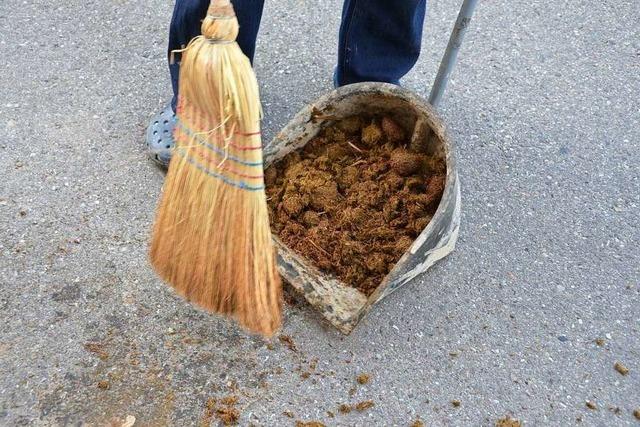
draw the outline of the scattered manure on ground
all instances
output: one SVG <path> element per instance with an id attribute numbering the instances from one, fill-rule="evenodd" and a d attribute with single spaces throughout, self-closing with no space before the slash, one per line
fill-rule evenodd
<path id="1" fill-rule="evenodd" d="M 240 412 L 236 407 L 239 397 L 232 395 L 219 399 L 213 398 L 208 399 L 205 406 L 205 412 L 201 421 L 202 427 L 211 425 L 213 420 L 216 419 L 221 423 L 226 426 L 236 425 L 240 417 Z"/>
<path id="2" fill-rule="evenodd" d="M 506 416 L 496 421 L 495 426 L 498 427 L 520 427 L 523 425 L 522 424 L 519 420 L 511 418 L 510 416 Z"/>
<path id="3" fill-rule="evenodd" d="M 365 400 L 367 401 L 363 401 L 356 404 L 355 407 L 358 411 L 362 411 L 366 410 L 375 406 L 373 400 Z"/>
<path id="4" fill-rule="evenodd" d="M 366 373 L 360 373 L 356 378 L 356 380 L 359 384 L 364 385 L 370 382 L 370 375 Z"/>

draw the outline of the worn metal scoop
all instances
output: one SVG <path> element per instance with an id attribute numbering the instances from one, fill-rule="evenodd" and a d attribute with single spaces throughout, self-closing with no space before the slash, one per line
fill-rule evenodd
<path id="1" fill-rule="evenodd" d="M 342 332 L 348 334 L 371 308 L 377 302 L 431 267 L 434 263 L 453 251 L 458 235 L 460 220 L 460 193 L 453 141 L 448 136 L 443 122 L 434 108 L 442 96 L 464 34 L 477 0 L 465 0 L 461 9 L 438 72 L 428 103 L 408 90 L 394 85 L 370 82 L 350 85 L 339 88 L 317 99 L 298 113 L 264 150 L 265 169 L 291 152 L 301 149 L 324 128 L 350 116 L 364 114 L 368 115 L 389 116 L 402 126 L 411 137 L 411 145 L 421 146 L 430 154 L 444 158 L 447 169 L 445 187 L 441 201 L 433 218 L 371 295 L 367 296 L 356 289 L 319 270 L 308 260 L 295 253 L 274 236 L 278 254 L 278 269 L 284 280 L 294 288 L 331 323 Z"/>

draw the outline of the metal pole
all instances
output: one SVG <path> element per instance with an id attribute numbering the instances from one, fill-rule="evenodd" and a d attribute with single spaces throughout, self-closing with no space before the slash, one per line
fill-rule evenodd
<path id="1" fill-rule="evenodd" d="M 453 30 L 450 36 L 449 41 L 444 54 L 435 80 L 429 96 L 429 102 L 432 106 L 437 107 L 445 90 L 451 73 L 456 61 L 458 52 L 462 43 L 463 39 L 477 3 L 477 0 L 464 0 L 459 13 Z"/>

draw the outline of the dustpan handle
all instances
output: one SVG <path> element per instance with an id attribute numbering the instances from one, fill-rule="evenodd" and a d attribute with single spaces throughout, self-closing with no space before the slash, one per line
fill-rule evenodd
<path id="1" fill-rule="evenodd" d="M 464 0 L 457 18 L 455 25 L 451 34 L 444 54 L 439 67 L 433 86 L 429 95 L 429 102 L 433 107 L 437 107 L 445 90 L 451 73 L 454 67 L 460 47 L 477 3 L 477 0 Z"/>

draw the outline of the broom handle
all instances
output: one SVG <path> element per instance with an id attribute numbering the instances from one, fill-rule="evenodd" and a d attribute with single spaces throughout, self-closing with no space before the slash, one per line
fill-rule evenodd
<path id="1" fill-rule="evenodd" d="M 444 54 L 439 67 L 438 72 L 429 96 L 429 102 L 435 109 L 438 106 L 445 90 L 451 73 L 454 67 L 460 47 L 477 3 L 477 0 L 464 0 L 458 15 L 455 25 L 451 34 Z"/>
<path id="2" fill-rule="evenodd" d="M 219 14 L 225 16 L 235 16 L 235 12 L 232 4 L 230 0 L 211 0 L 208 9 L 208 13 L 213 12 L 214 16 Z"/>

